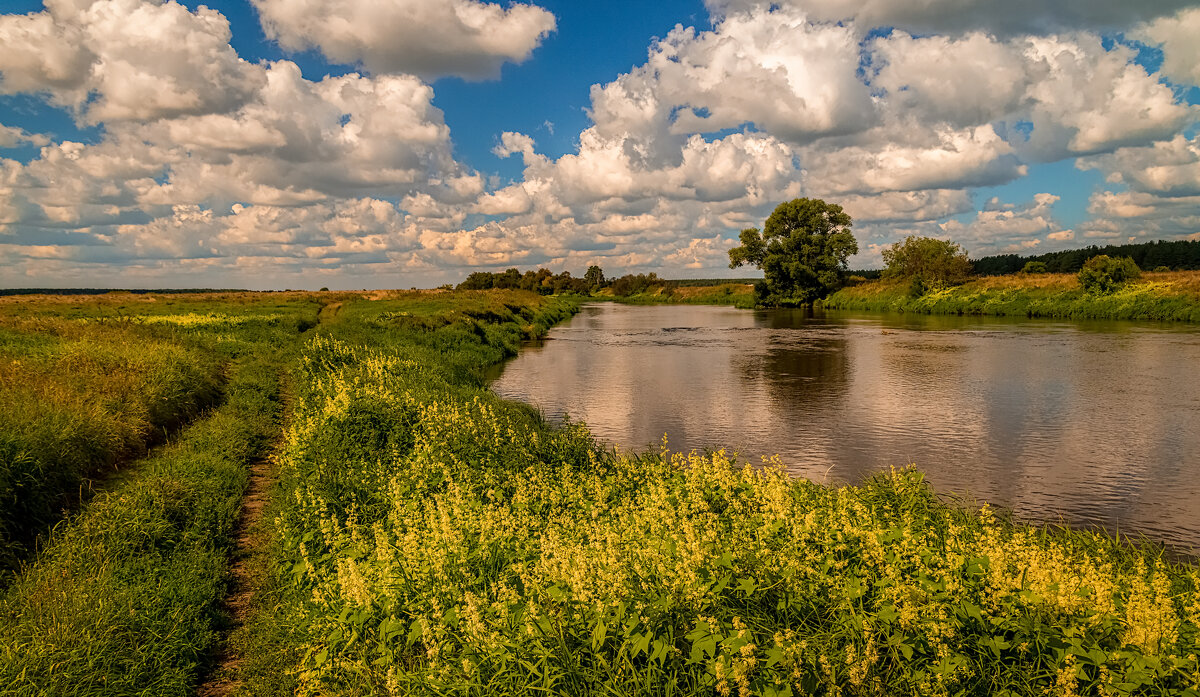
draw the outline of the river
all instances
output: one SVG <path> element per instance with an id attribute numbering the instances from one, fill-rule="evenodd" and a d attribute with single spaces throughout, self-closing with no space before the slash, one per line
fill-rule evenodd
<path id="1" fill-rule="evenodd" d="M 665 434 L 672 450 L 726 449 L 753 463 L 775 454 L 790 474 L 828 483 L 853 483 L 890 466 L 917 464 L 937 491 L 1008 508 L 1022 519 L 1101 527 L 1126 535 L 1144 535 L 1188 553 L 1200 552 L 1200 328 L 1188 325 L 808 312 L 797 310 L 754 311 L 712 306 L 631 306 L 605 303 L 586 305 L 578 315 L 504 365 L 491 387 L 500 396 L 532 404 L 551 418 L 584 421 L 601 441 L 627 449 L 658 448 Z"/>

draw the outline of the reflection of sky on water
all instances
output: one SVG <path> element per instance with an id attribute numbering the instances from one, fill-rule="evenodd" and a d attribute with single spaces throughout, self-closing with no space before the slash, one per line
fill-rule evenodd
<path id="1" fill-rule="evenodd" d="M 727 448 L 750 460 L 777 453 L 793 475 L 852 483 L 889 466 L 917 463 L 939 490 L 991 501 L 1030 518 L 1102 525 L 1200 550 L 1200 350 L 1200 332 L 1194 328 L 1124 323 L 1067 323 L 1010 319 L 839 314 L 813 318 L 799 311 L 756 312 L 716 307 L 636 307 L 594 304 L 508 364 L 492 388 L 503 396 L 531 403 L 552 417 L 583 420 L 601 440 L 627 448 L 656 447 L 666 433 L 673 449 Z"/>

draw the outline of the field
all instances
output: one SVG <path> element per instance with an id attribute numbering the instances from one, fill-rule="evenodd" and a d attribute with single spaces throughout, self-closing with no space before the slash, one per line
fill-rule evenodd
<path id="1" fill-rule="evenodd" d="M 1142 273 L 1141 279 L 1109 295 L 1089 294 L 1081 289 L 1074 274 L 1054 274 L 991 276 L 975 279 L 963 285 L 930 292 L 918 297 L 910 295 L 908 282 L 883 280 L 842 288 L 824 301 L 824 308 L 935 314 L 992 315 L 1086 319 L 1126 319 L 1200 322 L 1200 272 L 1192 271 Z"/>
<path id="2" fill-rule="evenodd" d="M 1096 533 L 1023 525 L 993 511 L 963 508 L 940 501 L 913 468 L 884 473 L 858 486 L 830 487 L 790 479 L 769 464 L 751 467 L 719 453 L 615 452 L 599 446 L 582 424 L 550 425 L 529 407 L 500 400 L 484 388 L 484 371 L 576 311 L 578 300 L 513 291 L 433 292 L 187 296 L 170 301 L 30 299 L 0 306 L 6 361 L 37 361 L 25 378 L 0 384 L 2 390 L 61 390 L 64 395 L 127 395 L 116 401 L 64 398 L 62 412 L 75 419 L 142 413 L 134 396 L 167 394 L 168 416 L 132 431 L 144 436 L 86 465 L 58 461 L 67 446 L 39 445 L 37 470 L 22 453 L 60 432 L 46 425 L 1 462 L 26 487 L 48 477 L 45 496 L 57 502 L 11 554 L 17 572 L 0 597 L 0 683 L 10 695 L 135 695 L 235 694 L 250 695 L 960 695 L 1200 695 L 1200 570 L 1157 549 Z M 250 471 L 266 462 L 271 481 L 265 508 L 249 535 L 239 536 L 237 519 Z M 132 376 L 110 384 L 60 364 L 64 344 L 87 340 L 76 352 L 103 357 Z M 224 609 L 234 555 L 249 555 L 251 599 L 240 619 Z M 99 480 L 95 496 L 71 499 L 56 466 Z M 27 421 L 38 425 L 35 403 L 15 401 Z M 131 347 L 164 355 L 166 371 Z"/>

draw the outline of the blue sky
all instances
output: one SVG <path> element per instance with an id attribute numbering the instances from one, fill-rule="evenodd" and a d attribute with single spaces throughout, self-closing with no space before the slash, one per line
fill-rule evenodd
<path id="1" fill-rule="evenodd" d="M 1200 235 L 1200 147 L 1196 139 L 1200 13 L 1195 3 L 1165 0 L 1136 4 L 1105 0 L 1068 11 L 1025 0 L 1011 13 L 987 3 L 903 0 L 883 6 L 850 0 L 487 3 L 480 0 L 232 0 L 175 3 L 151 0 L 5 0 L 0 11 L 0 285 L 339 287 L 431 285 L 459 279 L 471 270 L 543 265 L 579 272 L 596 262 L 609 273 L 652 271 L 671 277 L 728 276 L 726 252 L 741 227 L 757 225 L 778 202 L 804 194 L 840 203 L 853 215 L 861 250 L 852 265 L 876 267 L 882 247 L 913 233 L 953 239 L 977 256 L 1151 239 L 1180 239 Z"/>

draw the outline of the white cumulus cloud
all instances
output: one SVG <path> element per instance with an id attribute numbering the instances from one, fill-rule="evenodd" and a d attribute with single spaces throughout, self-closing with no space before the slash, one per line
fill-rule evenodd
<path id="1" fill-rule="evenodd" d="M 290 51 L 315 47 L 335 63 L 361 64 L 372 73 L 410 73 L 429 78 L 453 74 L 473 78 L 497 76 L 503 62 L 523 62 L 557 24 L 553 14 L 537 5 L 516 3 L 507 6 L 475 0 L 253 0 L 268 35 Z"/>

